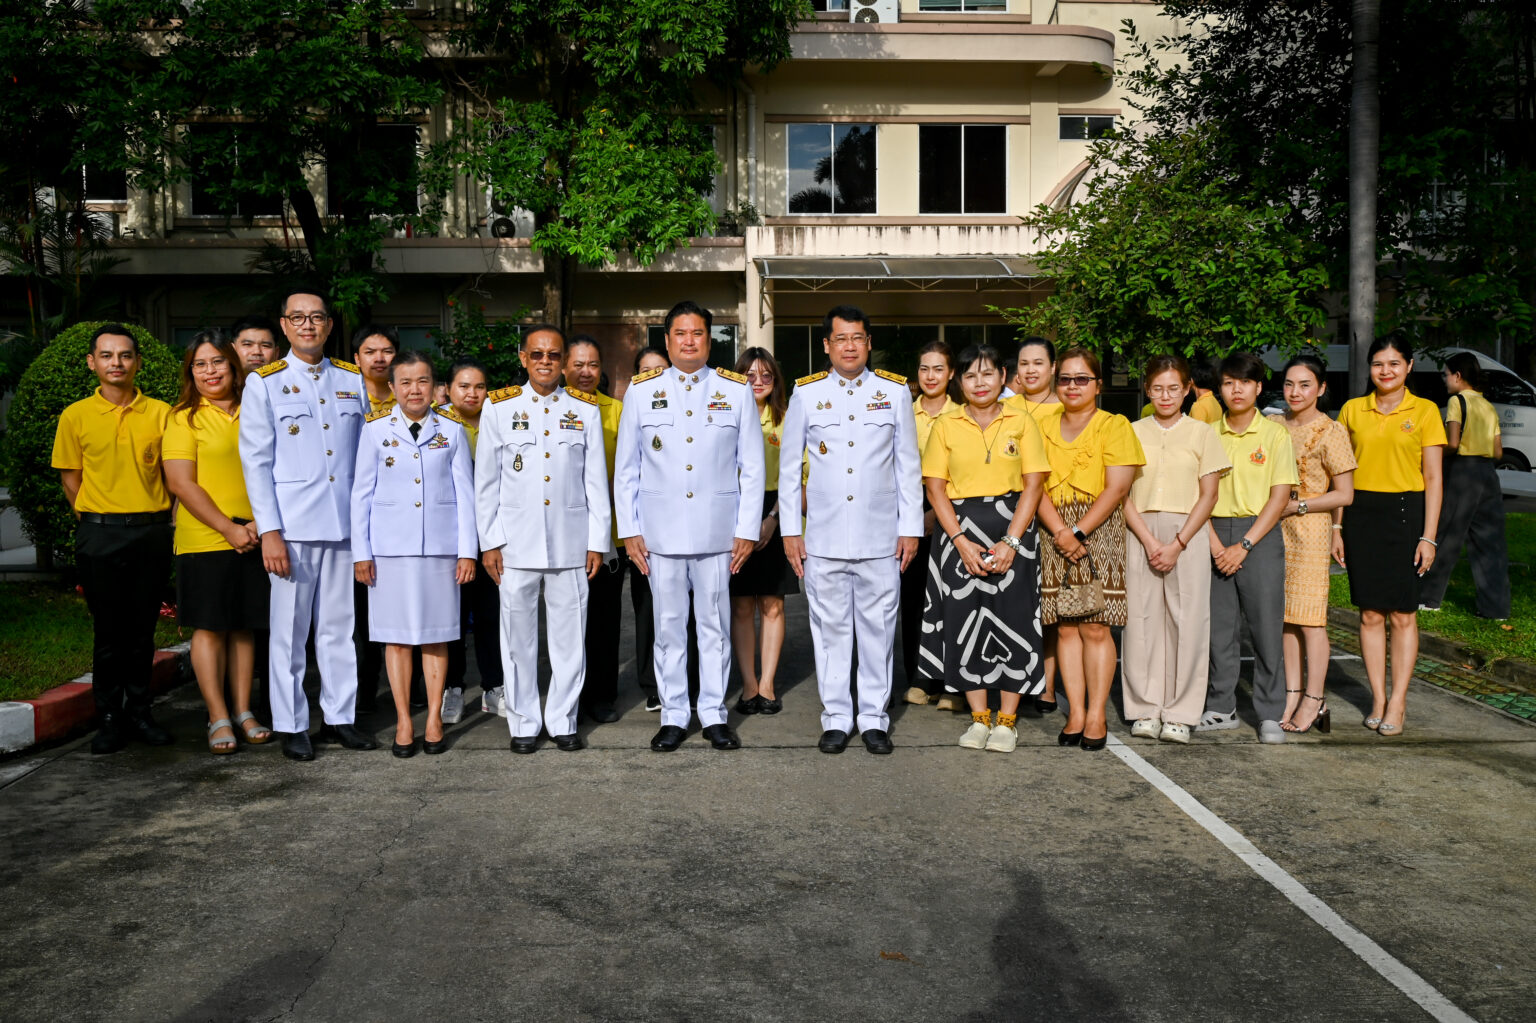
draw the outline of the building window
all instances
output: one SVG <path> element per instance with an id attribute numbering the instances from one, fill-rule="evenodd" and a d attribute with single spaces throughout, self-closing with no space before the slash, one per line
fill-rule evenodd
<path id="1" fill-rule="evenodd" d="M 199 124 L 186 126 L 191 177 L 191 216 L 230 217 L 282 216 L 284 200 L 278 196 L 259 195 L 251 190 L 233 195 L 227 183 L 239 178 L 241 139 L 237 126 L 228 124 Z"/>
<path id="2" fill-rule="evenodd" d="M 1006 125 L 920 125 L 919 130 L 919 211 L 925 214 L 1006 213 L 1007 179 Z"/>
<path id="3" fill-rule="evenodd" d="M 788 213 L 793 214 L 874 214 L 876 210 L 876 157 L 875 126 L 871 124 L 789 124 L 787 133 L 788 155 Z"/>
<path id="4" fill-rule="evenodd" d="M 81 169 L 82 195 L 87 202 L 120 202 L 127 200 L 127 184 L 126 171 L 121 169 L 109 170 L 84 165 Z"/>
<path id="5" fill-rule="evenodd" d="M 812 10 L 819 13 L 826 12 L 842 12 L 846 13 L 848 9 L 849 0 L 812 0 Z"/>
<path id="6" fill-rule="evenodd" d="M 950 13 L 959 12 L 1007 12 L 1007 0 L 920 0 L 918 8 L 920 12 Z"/>
<path id="7" fill-rule="evenodd" d="M 363 140 L 360 153 L 333 154 L 327 162 L 327 207 L 331 214 L 343 212 L 341 208 L 346 201 L 358 202 L 365 196 L 369 199 L 368 214 L 414 214 L 420 211 L 416 177 L 417 149 L 419 130 L 416 124 L 377 124 Z"/>
<path id="8" fill-rule="evenodd" d="M 1059 139 L 1064 140 L 1089 140 L 1101 138 L 1114 129 L 1114 116 L 1105 116 L 1062 115 L 1059 119 Z"/>

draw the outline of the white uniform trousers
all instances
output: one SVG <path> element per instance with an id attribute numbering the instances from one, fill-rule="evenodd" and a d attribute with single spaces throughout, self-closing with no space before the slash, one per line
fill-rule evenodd
<path id="1" fill-rule="evenodd" d="M 509 732 L 513 738 L 538 736 L 542 725 L 551 737 L 576 733 L 578 702 L 585 676 L 585 626 L 589 591 L 584 568 L 534 569 L 504 568 L 499 590 L 502 665 Z M 538 605 L 541 583 L 543 588 L 551 677 L 544 708 L 541 714 L 538 680 Z"/>
<path id="2" fill-rule="evenodd" d="M 309 728 L 309 709 L 303 686 L 306 664 L 305 648 L 311 624 L 315 627 L 315 653 L 321 680 L 320 706 L 325 724 L 353 724 L 357 691 L 356 653 L 352 639 L 354 623 L 352 546 L 349 541 L 290 541 L 286 542 L 291 572 L 286 580 L 270 574 L 270 635 L 268 676 L 273 730 L 280 732 L 303 732 Z"/>
<path id="3" fill-rule="evenodd" d="M 892 687 L 893 645 L 900 589 L 900 560 L 894 556 L 849 560 L 807 556 L 803 567 L 814 648 L 818 687 L 824 710 L 821 718 L 823 729 L 853 733 L 855 722 L 850 673 L 856 632 L 858 651 L 858 696 L 857 731 L 889 729 L 887 709 Z"/>
<path id="4" fill-rule="evenodd" d="M 649 554 L 649 561 L 655 632 L 654 667 L 658 691 L 662 704 L 661 724 L 688 728 L 690 719 L 686 656 L 690 589 L 698 639 L 699 671 L 698 717 L 702 727 L 726 723 L 725 695 L 730 669 L 729 583 L 731 554 L 727 553 L 683 556 Z"/>

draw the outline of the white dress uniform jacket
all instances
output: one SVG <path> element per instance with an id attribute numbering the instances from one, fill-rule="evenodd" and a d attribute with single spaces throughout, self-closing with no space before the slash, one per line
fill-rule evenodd
<path id="1" fill-rule="evenodd" d="M 477 559 L 479 552 L 475 526 L 473 470 L 467 435 L 453 414 L 434 409 L 425 413 L 418 439 L 411 438 L 409 418 L 397 408 L 374 413 L 364 427 L 357 452 L 353 492 L 351 537 L 353 562 L 370 561 L 377 557 L 436 556 Z"/>

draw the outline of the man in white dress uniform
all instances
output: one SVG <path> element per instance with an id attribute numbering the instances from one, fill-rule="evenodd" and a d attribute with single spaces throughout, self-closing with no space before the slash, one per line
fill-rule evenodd
<path id="1" fill-rule="evenodd" d="M 565 354 L 565 337 L 556 327 L 540 324 L 525 333 L 520 356 L 529 378 L 527 385 L 491 391 L 481 416 L 475 463 L 476 517 L 484 567 L 499 588 L 504 692 L 513 753 L 534 753 L 542 724 L 561 751 L 576 751 L 583 747 L 576 730 L 578 703 L 585 676 L 585 630 L 589 580 L 601 567 L 611 544 L 611 519 L 605 449 L 600 410 L 595 400 L 577 391 L 557 387 Z M 537 611 L 542 583 L 552 675 L 543 712 L 539 705 Z"/>
<path id="2" fill-rule="evenodd" d="M 809 460 L 803 535 L 800 517 L 792 514 L 782 521 L 785 551 L 793 569 L 805 580 L 820 696 L 824 706 L 819 750 L 833 755 L 845 749 L 856 726 L 869 753 L 891 753 L 887 707 L 891 693 L 894 631 L 899 600 L 900 576 L 915 555 L 922 532 L 922 480 L 914 417 L 904 377 L 868 367 L 871 345 L 868 318 L 854 306 L 836 306 L 825 316 L 824 345 L 833 369 L 798 379 L 784 419 L 778 487 L 781 507 L 798 508 L 801 503 L 802 459 Z M 856 717 L 849 676 L 856 640 L 858 659 L 858 705 Z"/>
<path id="3" fill-rule="evenodd" d="M 653 751 L 671 752 L 683 742 L 690 719 L 686 658 L 690 590 L 697 624 L 699 656 L 698 714 L 705 738 L 719 751 L 739 748 L 739 740 L 726 721 L 725 694 L 730 664 L 729 576 L 741 568 L 760 536 L 765 467 L 759 413 L 744 375 L 708 367 L 712 314 L 687 300 L 670 309 L 665 321 L 667 348 L 673 365 L 634 376 L 626 393 L 617 440 L 614 493 L 619 532 L 629 557 L 650 580 L 655 621 L 655 669 L 662 706 L 662 725 L 650 744 Z"/>
<path id="4" fill-rule="evenodd" d="M 315 627 L 315 651 L 321 678 L 322 741 L 337 742 L 350 749 L 376 749 L 376 741 L 353 727 L 358 678 L 353 644 L 352 557 L 350 542 L 350 501 L 357 445 L 365 411 L 360 373 L 353 364 L 326 359 L 323 349 L 333 323 L 323 296 L 301 290 L 286 297 L 280 323 L 291 348 L 287 358 L 267 364 L 247 378 L 242 403 L 239 442 L 242 467 L 261 544 L 264 565 L 271 579 L 269 682 L 273 729 L 284 734 L 283 753 L 294 760 L 313 760 L 308 705 L 302 685 L 305 672 L 305 646 L 312 620 Z"/>

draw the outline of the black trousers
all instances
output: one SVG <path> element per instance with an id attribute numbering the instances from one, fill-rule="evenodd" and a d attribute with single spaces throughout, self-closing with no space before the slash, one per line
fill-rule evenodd
<path id="1" fill-rule="evenodd" d="M 166 593 L 172 564 L 172 525 L 114 525 L 81 521 L 76 534 L 76 564 L 85 598 L 93 619 L 93 693 L 99 715 L 146 712 L 150 704 L 155 625 Z"/>
<path id="2" fill-rule="evenodd" d="M 943 694 L 944 686 L 943 679 L 922 677 L 918 653 L 920 642 L 928 565 L 932 539 L 931 534 L 920 537 L 917 553 L 901 576 L 900 593 L 901 643 L 904 669 L 908 687 L 920 687 L 931 695 Z"/>
<path id="3" fill-rule="evenodd" d="M 355 617 L 353 638 L 356 658 L 358 685 L 356 704 L 357 712 L 365 713 L 375 710 L 380 677 L 383 666 L 383 644 L 370 642 L 368 631 L 368 613 L 369 587 L 354 581 L 354 605 Z"/>
<path id="4" fill-rule="evenodd" d="M 503 669 L 501 659 L 499 590 L 483 568 L 479 567 L 473 580 L 460 586 L 461 637 L 448 644 L 447 688 L 463 688 L 467 665 L 465 635 L 472 634 L 482 690 L 498 688 L 503 684 Z"/>
<path id="5" fill-rule="evenodd" d="M 1427 606 L 1440 607 L 1453 572 L 1465 543 L 1475 588 L 1476 613 L 1484 618 L 1501 619 L 1510 617 L 1512 596 L 1508 568 L 1503 497 L 1493 458 L 1457 455 L 1449 456 L 1445 462 L 1444 497 L 1438 532 L 1439 542 L 1434 562 L 1421 583 L 1420 601 Z"/>
<path id="6" fill-rule="evenodd" d="M 580 701 L 583 707 L 611 706 L 616 702 L 618 687 L 620 617 L 622 613 L 622 588 L 625 575 L 629 573 L 628 558 L 621 549 L 616 563 L 611 567 L 605 563 L 590 581 L 585 636 L 586 670 Z M 655 626 L 647 622 L 652 632 Z"/>

